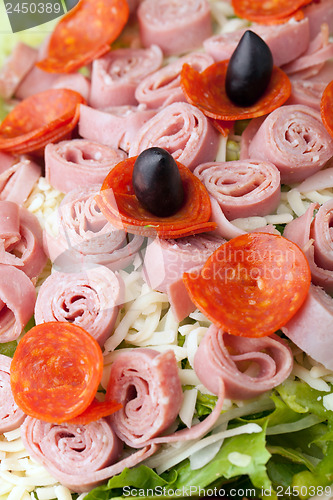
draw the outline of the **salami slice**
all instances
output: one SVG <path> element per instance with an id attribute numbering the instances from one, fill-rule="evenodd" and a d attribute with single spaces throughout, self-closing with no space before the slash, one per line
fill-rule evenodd
<path id="1" fill-rule="evenodd" d="M 193 302 L 213 323 L 228 333 L 246 337 L 260 337 L 272 334 L 287 322 L 301 306 L 306 298 L 309 289 L 311 277 L 309 266 L 305 256 L 298 246 L 281 236 L 264 233 L 248 233 L 230 240 L 213 253 L 200 272 L 184 273 L 183 279 Z"/>
<path id="2" fill-rule="evenodd" d="M 38 325 L 30 330 L 21 340 L 15 352 L 11 367 L 11 385 L 15 401 L 20 408 L 28 415 L 52 423 L 59 423 L 64 422 L 84 412 L 93 400 L 102 376 L 103 364 L 103 357 L 101 349 L 95 339 L 82 328 L 73 324 L 58 322 L 51 322 Z"/>
<path id="3" fill-rule="evenodd" d="M 63 137 L 73 129 L 77 123 L 79 118 L 79 104 L 85 102 L 82 96 L 76 92 L 68 89 L 51 89 L 34 95 L 22 101 L 10 112 L 0 125 L 0 150 L 12 152 L 18 154 L 35 151 L 42 148 L 49 142 L 54 142 Z"/>
<path id="4" fill-rule="evenodd" d="M 172 216 L 160 218 L 147 211 L 141 204 L 135 195 L 132 183 L 132 175 L 135 161 L 137 157 L 132 157 L 118 164 L 109 174 L 104 182 L 97 202 L 105 217 L 116 227 L 125 227 L 130 233 L 152 236 L 158 235 L 164 238 L 177 238 L 216 229 L 215 223 L 209 222 L 211 211 L 209 196 L 204 186 L 190 171 L 187 167 L 177 162 L 183 184 L 185 199 L 183 206 Z"/>
<path id="5" fill-rule="evenodd" d="M 51 37 L 48 48 L 48 56 L 44 59 L 38 62 L 37 65 L 42 70 L 53 73 L 70 73 L 89 63 L 109 51 L 110 45 L 120 34 L 127 21 L 129 14 L 129 8 L 126 0 L 81 0 L 57 25 Z"/>
<path id="6" fill-rule="evenodd" d="M 321 100 L 320 107 L 322 120 L 326 128 L 332 137 L 333 135 L 333 114 L 332 110 L 333 100 L 333 79 L 327 86 L 324 91 Z"/>
<path id="7" fill-rule="evenodd" d="M 302 7 L 310 3 L 313 0 L 275 0 L 268 2 L 263 2 L 260 0 L 232 0 L 232 5 L 237 16 L 256 22 L 264 22 L 281 19 L 290 16 Z"/>
<path id="8" fill-rule="evenodd" d="M 200 109 L 205 115 L 215 119 L 229 121 L 252 118 L 265 115 L 284 104 L 289 97 L 291 92 L 291 84 L 287 75 L 279 68 L 274 66 L 270 82 L 266 90 L 256 103 L 251 106 L 245 107 L 236 106 L 226 95 L 225 84 L 226 75 L 229 59 L 215 63 L 200 73 L 187 64 L 184 64 L 181 75 L 181 85 L 184 93 L 188 101 Z"/>

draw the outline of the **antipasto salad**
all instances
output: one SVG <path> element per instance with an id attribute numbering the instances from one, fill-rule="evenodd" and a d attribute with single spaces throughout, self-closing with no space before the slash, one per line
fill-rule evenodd
<path id="1" fill-rule="evenodd" d="M 1 66 L 0 187 L 0 499 L 16 500 L 207 497 L 248 498 L 330 498 L 333 479 L 333 235 L 333 42 L 333 0 L 284 0 L 280 2 L 203 0 L 82 0 L 50 29 L 43 26 L 14 35 L 5 29 L 0 35 Z"/>

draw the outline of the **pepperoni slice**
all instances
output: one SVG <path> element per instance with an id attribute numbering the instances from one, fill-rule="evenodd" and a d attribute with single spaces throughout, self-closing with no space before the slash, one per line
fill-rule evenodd
<path id="1" fill-rule="evenodd" d="M 140 203 L 134 193 L 132 182 L 132 175 L 135 161 L 137 156 L 126 159 L 115 166 L 105 179 L 97 202 L 104 215 L 115 227 L 126 228 L 130 233 L 148 236 L 159 236 L 163 238 L 177 238 L 216 229 L 216 224 L 209 221 L 211 213 L 211 206 L 209 196 L 204 186 L 198 178 L 194 176 L 188 168 L 177 161 L 183 185 L 185 199 L 182 208 L 175 214 L 169 217 L 160 218 L 147 211 Z"/>
<path id="2" fill-rule="evenodd" d="M 272 0 L 268 1 L 258 0 L 232 0 L 232 5 L 236 15 L 239 17 L 247 19 L 254 22 L 265 22 L 288 17 L 290 16 L 302 7 L 310 3 L 313 0 Z"/>
<path id="3" fill-rule="evenodd" d="M 101 418 L 108 416 L 114 413 L 122 408 L 122 404 L 118 403 L 114 401 L 107 401 L 101 402 L 94 400 L 85 411 L 79 415 L 66 422 L 69 424 L 86 425 Z"/>
<path id="4" fill-rule="evenodd" d="M 181 73 L 181 86 L 188 102 L 197 107 L 207 116 L 219 120 L 229 121 L 259 117 L 267 114 L 284 104 L 291 94 L 291 84 L 287 75 L 279 68 L 274 66 L 270 82 L 265 92 L 256 103 L 248 107 L 241 107 L 232 103 L 226 95 L 225 86 L 226 71 L 228 66 L 229 60 L 225 60 L 213 64 L 200 73 L 188 64 L 184 64 Z"/>
<path id="5" fill-rule="evenodd" d="M 333 137 L 333 79 L 327 86 L 324 91 L 321 99 L 321 103 L 320 107 L 321 111 L 321 117 L 324 125 L 331 136 Z"/>
<path id="6" fill-rule="evenodd" d="M 128 19 L 129 13 L 128 4 L 126 0 L 81 0 L 66 16 L 65 15 L 57 25 L 50 39 L 48 50 L 48 57 L 44 59 L 36 64 L 42 70 L 55 73 L 67 73 L 72 72 L 100 57 L 110 50 L 110 45 L 121 33 Z"/>
<path id="7" fill-rule="evenodd" d="M 103 357 L 101 349 L 96 340 L 82 328 L 73 324 L 61 322 L 51 322 L 37 325 L 24 335 L 15 352 L 11 366 L 11 387 L 16 404 L 28 415 L 48 422 L 57 423 L 66 422 L 84 412 L 93 401 L 102 376 L 103 364 Z"/>
<path id="8" fill-rule="evenodd" d="M 76 125 L 79 119 L 79 105 L 85 102 L 84 98 L 78 93 L 69 89 L 52 89 L 36 94 L 35 94 L 20 102 L 6 117 L 0 125 L 0 150 L 18 154 L 32 152 L 42 148 L 49 142 L 55 142 L 62 138 L 72 130 Z"/>
<path id="9" fill-rule="evenodd" d="M 309 265 L 305 256 L 298 246 L 280 235 L 264 233 L 249 233 L 239 236 L 222 245 L 212 254 L 200 272 L 184 273 L 183 278 L 186 287 L 193 302 L 214 324 L 228 333 L 246 337 L 260 337 L 272 334 L 286 323 L 302 305 L 308 293 L 311 277 Z"/>

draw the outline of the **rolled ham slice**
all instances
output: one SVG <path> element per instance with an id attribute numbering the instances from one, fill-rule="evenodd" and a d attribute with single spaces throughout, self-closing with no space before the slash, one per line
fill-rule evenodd
<path id="1" fill-rule="evenodd" d="M 333 345 L 332 330 L 333 332 L 333 300 L 321 287 L 317 286 L 311 285 L 307 298 L 302 306 L 292 318 L 282 329 L 283 333 L 295 344 L 315 360 L 323 365 L 330 370 L 333 370 L 333 361 L 331 356 Z"/>
<path id="2" fill-rule="evenodd" d="M 44 248 L 57 269 L 72 272 L 74 268 L 84 269 L 93 265 L 104 265 L 113 271 L 124 268 L 131 263 L 137 254 L 143 242 L 143 237 L 136 235 L 128 235 L 125 231 L 114 228 L 105 218 L 98 208 L 95 198 L 99 191 L 99 186 L 94 185 L 88 188 L 77 189 L 67 194 L 61 203 L 58 212 L 58 221 L 59 235 L 55 237 L 44 231 Z"/>
<path id="3" fill-rule="evenodd" d="M 138 102 L 144 104 L 149 108 L 157 108 L 168 105 L 174 102 L 187 102 L 180 85 L 180 74 L 183 66 L 186 62 L 199 72 L 201 72 L 215 62 L 210 55 L 204 53 L 194 52 L 171 62 L 167 65 L 143 79 L 136 88 L 135 95 Z"/>
<path id="4" fill-rule="evenodd" d="M 86 425 L 68 424 L 50 424 L 28 416 L 21 427 L 21 436 L 25 447 L 33 458 L 47 469 L 49 473 L 63 485 L 75 492 L 80 493 L 87 492 L 115 475 L 119 474 L 127 467 L 134 467 L 157 450 L 155 445 L 144 448 L 122 460 L 118 461 L 122 448 L 122 444 L 117 437 L 106 419 L 101 419 Z"/>
<path id="5" fill-rule="evenodd" d="M 272 53 L 274 64 L 280 66 L 294 60 L 307 50 L 309 43 L 309 22 L 307 18 L 300 21 L 291 20 L 286 23 L 274 25 L 268 25 L 252 24 L 249 29 L 259 35 L 266 43 L 269 47 Z M 233 32 L 216 35 L 204 41 L 204 49 L 217 61 L 229 59 L 237 46 L 246 29 L 241 29 Z"/>
<path id="6" fill-rule="evenodd" d="M 190 428 L 181 430 L 172 434 L 160 436 L 175 419 L 179 411 L 183 397 L 176 360 L 173 351 L 168 351 L 160 353 L 151 349 L 140 349 L 136 349 L 119 354 L 111 367 L 109 383 L 107 389 L 106 399 L 116 400 L 122 403 L 123 408 L 111 416 L 112 424 L 117 435 L 127 444 L 132 447 L 141 447 L 145 445 L 165 443 L 196 439 L 208 432 L 217 419 L 221 411 L 224 398 L 224 387 L 223 382 L 220 383 L 218 400 L 213 411 L 205 420 Z"/>
<path id="7" fill-rule="evenodd" d="M 35 307 L 35 320 L 36 324 L 53 321 L 70 322 L 82 327 L 96 339 L 102 347 L 112 332 L 120 306 L 124 299 L 124 285 L 121 278 L 104 266 L 99 266 L 80 273 L 68 273 L 54 272 L 43 283 L 39 291 Z"/>
<path id="8" fill-rule="evenodd" d="M 168 286 L 182 277 L 183 273 L 197 267 L 202 267 L 210 255 L 225 242 L 225 239 L 218 235 L 208 233 L 206 234 L 195 235 L 174 240 L 160 239 L 149 240 L 144 258 L 143 271 L 144 278 L 148 285 L 153 289 L 167 294 Z"/>
<path id="9" fill-rule="evenodd" d="M 159 111 L 155 116 L 145 123 L 139 131 L 129 151 L 129 156 L 136 156 L 149 147 L 157 146 L 165 149 L 178 161 L 186 166 L 191 170 L 204 161 L 214 161 L 217 153 L 219 141 L 219 133 L 214 128 L 203 113 L 197 108 L 187 103 L 173 103 Z"/>
<path id="10" fill-rule="evenodd" d="M 333 44 L 329 39 L 329 26 L 325 23 L 321 27 L 321 31 L 310 43 L 305 53 L 304 53 L 298 58 L 283 66 L 283 70 L 289 75 L 293 75 L 295 76 L 300 75 L 300 78 L 307 78 L 317 73 L 329 59 L 333 58 Z"/>
<path id="11" fill-rule="evenodd" d="M 0 97 L 7 99 L 12 97 L 20 83 L 31 69 L 32 69 L 37 59 L 38 51 L 32 47 L 21 42 L 18 42 L 13 51 L 2 68 L 0 74 Z"/>
<path id="12" fill-rule="evenodd" d="M 25 326 L 33 314 L 36 297 L 36 292 L 34 286 L 25 273 L 13 266 L 4 264 L 0 264 L 0 343 L 12 341 L 17 339 Z"/>
<path id="13" fill-rule="evenodd" d="M 264 393 L 283 382 L 290 375 L 293 365 L 293 357 L 290 349 L 284 341 L 274 334 L 268 337 L 256 338 L 237 337 L 224 332 L 211 324 L 194 357 L 194 369 L 200 380 L 211 392 L 218 395 L 219 387 L 219 381 L 222 377 L 225 387 L 226 397 L 233 399 L 250 399 Z"/>
<path id="14" fill-rule="evenodd" d="M 230 220 L 242 217 L 259 216 L 263 216 L 271 213 L 275 211 L 279 203 L 280 197 L 280 173 L 273 163 L 263 161 L 251 160 L 235 160 L 237 161 L 206 163 L 202 164 L 195 168 L 193 172 L 204 184 L 209 194 L 217 200 L 221 207 L 226 217 Z"/>
<path id="15" fill-rule="evenodd" d="M 72 190 L 81 187 L 102 184 L 105 178 L 109 172 L 114 166 L 127 157 L 126 153 L 119 149 L 115 149 L 87 140 L 79 139 L 65 141 L 55 144 L 49 143 L 45 149 L 45 176 L 47 181 L 55 188 L 62 192 L 67 193 Z"/>
<path id="16" fill-rule="evenodd" d="M 313 81 L 298 79 L 292 79 L 292 91 L 290 97 L 287 102 L 288 105 L 295 104 L 299 104 L 308 106 L 319 111 L 320 111 L 320 105 L 322 94 L 327 84 L 317 81 Z"/>
<path id="17" fill-rule="evenodd" d="M 64 88 L 72 90 L 77 92 L 82 95 L 82 96 L 87 102 L 90 94 L 90 89 L 91 85 L 90 80 L 80 73 L 73 73 L 71 74 L 67 74 L 59 76 L 56 80 L 52 83 L 51 88 Z"/>
<path id="18" fill-rule="evenodd" d="M 150 47 L 145 49 L 137 49 L 127 48 L 110 51 L 109 53 L 93 62 L 91 80 L 91 88 L 89 100 L 89 104 L 95 108 L 104 108 L 108 106 L 133 105 L 137 104 L 135 97 L 135 90 L 137 85 L 144 77 L 160 68 L 163 59 L 163 55 L 160 48 L 155 44 Z"/>
<path id="19" fill-rule="evenodd" d="M 320 1 L 311 2 L 311 4 L 304 7 L 304 14 L 309 21 L 310 35 L 311 39 L 315 38 L 320 31 L 322 23 L 327 23 L 331 33 L 333 30 L 333 5 L 331 0 L 318 0 Z"/>
<path id="20" fill-rule="evenodd" d="M 0 433 L 8 432 L 17 428 L 22 424 L 26 416 L 16 404 L 11 390 L 10 379 L 10 372 L 11 358 L 7 356 L 0 354 Z"/>
<path id="21" fill-rule="evenodd" d="M 26 200 L 31 192 L 35 184 L 41 175 L 41 166 L 26 157 L 22 157 L 20 161 L 15 160 L 8 168 L 1 172 L 1 166 L 0 169 L 0 200 L 5 200 L 14 202 L 22 205 Z"/>
<path id="22" fill-rule="evenodd" d="M 319 112 L 307 106 L 299 105 L 281 106 L 268 115 L 259 128 L 248 147 L 248 154 L 250 158 L 272 162 L 280 170 L 282 183 L 298 183 L 322 168 L 333 155 L 333 140 L 322 123 Z"/>
<path id="23" fill-rule="evenodd" d="M 126 106 L 110 107 L 103 110 L 97 110 L 85 105 L 80 105 L 79 133 L 83 138 L 103 144 L 107 145 L 115 149 L 121 149 L 128 153 L 131 144 L 134 140 L 139 129 L 151 118 L 156 114 L 156 111 L 146 109 L 146 106 L 142 104 L 138 106 Z"/>
<path id="24" fill-rule="evenodd" d="M 305 254 L 309 262 L 313 283 L 325 289 L 327 293 L 333 293 L 333 243 L 332 239 L 331 226 L 333 218 L 333 199 L 321 205 L 315 203 L 311 204 L 304 215 L 295 219 L 286 225 L 283 235 L 290 240 L 298 244 Z M 315 214 L 315 210 L 319 211 Z"/>
<path id="25" fill-rule="evenodd" d="M 147 47 L 154 43 L 160 46 L 165 56 L 182 54 L 193 50 L 199 47 L 205 39 L 212 35 L 212 24 L 209 4 L 207 0 L 188 0 L 184 2 L 180 0 L 171 1 L 167 0 L 143 0 L 140 5 L 137 12 L 139 24 L 141 41 L 143 46 Z"/>
<path id="26" fill-rule="evenodd" d="M 0 263 L 12 265 L 19 268 L 22 271 L 31 279 L 37 278 L 45 266 L 47 259 L 43 249 L 42 234 L 42 230 L 36 217 L 24 208 L 17 205 L 16 203 L 7 201 L 0 201 L 0 212 L 3 218 L 0 224 Z M 8 232 L 8 224 L 9 220 L 11 224 L 11 233 Z M 7 238 L 4 234 L 4 227 L 7 231 Z"/>

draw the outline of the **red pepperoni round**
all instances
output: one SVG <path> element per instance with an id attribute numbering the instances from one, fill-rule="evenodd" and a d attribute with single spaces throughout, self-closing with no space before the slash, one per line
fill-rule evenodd
<path id="1" fill-rule="evenodd" d="M 55 142 L 61 139 L 74 129 L 79 119 L 79 105 L 85 102 L 84 98 L 78 93 L 72 90 L 66 89 L 51 89 L 40 93 L 35 94 L 20 102 L 6 117 L 0 125 L 0 151 L 5 151 L 17 154 L 32 152 L 40 149 L 50 142 Z"/>
<path id="2" fill-rule="evenodd" d="M 115 227 L 126 228 L 130 233 L 148 236 L 159 236 L 163 238 L 177 238 L 216 229 L 216 224 L 209 221 L 211 213 L 211 206 L 208 192 L 199 179 L 193 175 L 191 171 L 181 163 L 177 162 L 184 190 L 185 199 L 182 208 L 172 216 L 160 218 L 150 213 L 142 206 L 135 195 L 132 183 L 132 176 L 136 155 L 121 162 L 112 169 L 103 183 L 99 198 L 97 201 L 104 215 Z"/>
<path id="3" fill-rule="evenodd" d="M 101 418 L 106 417 L 114 413 L 122 408 L 122 404 L 118 403 L 114 401 L 105 401 L 101 402 L 97 400 L 93 400 L 93 401 L 84 412 L 77 416 L 67 421 L 66 423 L 80 425 L 86 425 Z"/>
<path id="4" fill-rule="evenodd" d="M 324 91 L 321 100 L 321 117 L 324 125 L 333 138 L 333 79 L 327 86 Z"/>
<path id="5" fill-rule="evenodd" d="M 37 66 L 44 71 L 58 73 L 67 73 L 72 72 L 100 57 L 110 50 L 110 44 L 119 36 L 125 25 L 128 19 L 129 13 L 129 8 L 126 0 L 80 0 L 76 7 L 71 10 L 57 25 L 50 39 L 48 50 L 48 57 L 37 63 Z"/>
<path id="6" fill-rule="evenodd" d="M 310 3 L 313 0 L 272 0 L 268 1 L 258 0 L 232 0 L 232 5 L 236 15 L 254 22 L 266 22 L 283 18 L 286 18 L 290 16 L 302 7 Z"/>
<path id="7" fill-rule="evenodd" d="M 274 66 L 270 82 L 265 92 L 256 103 L 248 107 L 241 107 L 236 105 L 230 101 L 226 94 L 225 85 L 226 72 L 228 66 L 229 60 L 225 60 L 216 63 L 210 66 L 200 73 L 188 64 L 184 64 L 181 73 L 181 86 L 188 102 L 197 107 L 207 116 L 219 120 L 224 120 L 229 121 L 259 117 L 267 114 L 284 104 L 291 94 L 291 84 L 287 75 L 279 68 Z"/>
<path id="8" fill-rule="evenodd" d="M 37 325 L 24 335 L 15 352 L 11 366 L 11 387 L 16 404 L 28 415 L 48 422 L 57 423 L 65 422 L 79 415 L 86 410 L 93 400 L 102 376 L 103 364 L 103 357 L 101 349 L 95 339 L 82 328 L 74 324 L 59 322 L 51 322 Z"/>
<path id="9" fill-rule="evenodd" d="M 311 275 L 307 259 L 297 245 L 281 236 L 265 233 L 247 233 L 231 240 L 224 244 L 215 251 L 207 261 L 200 273 L 184 273 L 183 278 L 185 285 L 194 304 L 218 327 L 231 334 L 248 337 L 260 337 L 272 334 L 286 323 L 302 305 L 307 295 L 310 285 Z"/>

